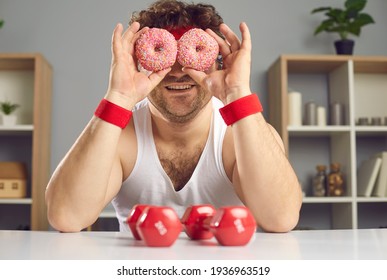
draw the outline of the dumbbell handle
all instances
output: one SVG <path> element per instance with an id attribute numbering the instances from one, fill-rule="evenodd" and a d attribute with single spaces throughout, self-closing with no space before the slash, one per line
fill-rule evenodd
<path id="1" fill-rule="evenodd" d="M 195 205 L 188 208 L 187 209 L 182 219 L 185 230 L 188 236 L 192 239 L 211 239 L 214 235 L 220 244 L 230 246 L 245 245 L 252 237 L 256 229 L 256 223 L 254 218 L 248 208 L 239 206 L 231 207 L 220 207 L 217 211 L 210 205 Z"/>
<path id="2" fill-rule="evenodd" d="M 211 205 L 193 205 L 188 207 L 185 212 L 181 220 L 186 233 L 190 238 L 194 240 L 209 239 L 213 237 L 213 234 L 211 230 L 210 224 L 212 219 L 216 213 L 215 208 Z"/>

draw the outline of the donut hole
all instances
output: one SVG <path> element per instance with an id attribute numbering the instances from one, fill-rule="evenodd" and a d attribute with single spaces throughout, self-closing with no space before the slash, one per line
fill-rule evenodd
<path id="1" fill-rule="evenodd" d="M 204 50 L 205 48 L 205 46 L 201 45 L 197 45 L 195 49 L 197 51 L 195 52 L 200 52 Z"/>
<path id="2" fill-rule="evenodd" d="M 163 45 L 159 44 L 157 44 L 156 46 L 155 44 L 154 51 L 157 52 L 163 52 L 164 50 L 164 49 Z"/>

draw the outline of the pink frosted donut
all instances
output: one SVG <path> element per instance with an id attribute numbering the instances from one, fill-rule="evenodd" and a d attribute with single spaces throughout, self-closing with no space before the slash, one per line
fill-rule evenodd
<path id="1" fill-rule="evenodd" d="M 201 29 L 195 28 L 185 32 L 178 42 L 177 50 L 177 59 L 179 63 L 183 66 L 189 67 L 200 71 L 204 71 L 210 68 L 210 67 L 215 61 L 218 55 L 219 51 L 219 46 L 215 39 L 203 30 Z"/>
<path id="2" fill-rule="evenodd" d="M 154 28 L 150 28 L 148 31 L 140 35 L 136 42 L 135 47 L 135 54 L 138 59 L 140 63 L 145 69 L 149 71 L 156 72 L 167 68 L 173 66 L 176 60 L 177 48 L 177 43 L 174 37 L 171 33 L 164 29 Z"/>

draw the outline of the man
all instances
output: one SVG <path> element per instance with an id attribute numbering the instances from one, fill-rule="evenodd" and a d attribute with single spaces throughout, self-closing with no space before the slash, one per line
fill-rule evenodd
<path id="1" fill-rule="evenodd" d="M 47 187 L 46 196 L 49 221 L 55 229 L 66 232 L 79 231 L 93 223 L 107 204 L 112 201 L 117 213 L 121 230 L 128 230 L 125 220 L 132 206 L 137 203 L 172 206 L 181 217 L 187 205 L 209 203 L 215 206 L 244 204 L 248 207 L 263 230 L 273 232 L 287 232 L 297 225 L 302 198 L 300 187 L 296 176 L 286 157 L 281 140 L 276 132 L 265 120 L 259 108 L 259 101 L 250 89 L 251 43 L 249 29 L 245 23 L 240 24 L 242 40 L 226 25 L 211 5 L 186 3 L 167 0 L 154 2 L 148 9 L 133 15 L 130 26 L 123 34 L 123 26 L 119 23 L 114 30 L 112 41 L 112 61 L 109 86 L 105 97 L 87 126 L 55 171 Z M 223 63 L 217 62 L 207 71 L 203 72 L 183 67 L 177 62 L 170 68 L 154 73 L 143 71 L 139 66 L 134 54 L 135 42 L 150 27 L 164 28 L 176 34 L 192 27 L 204 29 L 218 42 Z M 122 117 L 129 125 L 119 123 Z M 228 120 L 228 127 L 222 117 Z M 222 116 L 218 109 L 224 110 Z"/>

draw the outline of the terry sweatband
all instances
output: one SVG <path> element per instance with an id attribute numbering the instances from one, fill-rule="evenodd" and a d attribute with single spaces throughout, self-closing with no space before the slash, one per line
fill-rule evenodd
<path id="1" fill-rule="evenodd" d="M 228 126 L 233 124 L 241 119 L 253 114 L 264 111 L 259 99 L 255 93 L 250 95 L 246 96 L 236 100 L 225 106 L 219 109 L 219 111 L 226 124 Z"/>
<path id="2" fill-rule="evenodd" d="M 128 124 L 130 120 L 132 115 L 131 111 L 117 105 L 105 99 L 102 99 L 95 112 L 94 115 L 99 118 L 107 122 L 117 126 L 123 129 Z"/>

